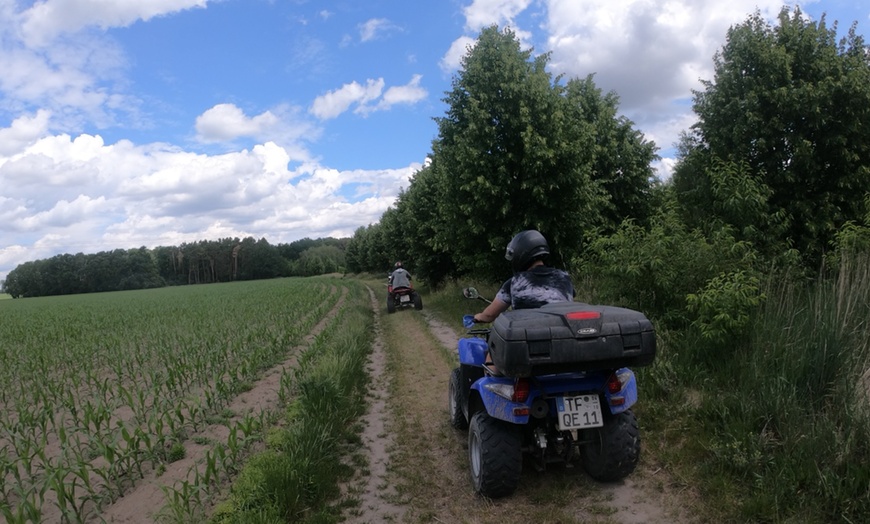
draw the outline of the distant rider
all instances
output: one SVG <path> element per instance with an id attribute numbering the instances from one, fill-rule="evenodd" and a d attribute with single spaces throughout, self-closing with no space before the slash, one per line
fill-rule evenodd
<path id="1" fill-rule="evenodd" d="M 550 253 L 549 246 L 545 237 L 538 230 L 525 230 L 514 236 L 507 246 L 505 257 L 511 264 L 514 275 L 502 285 L 493 301 L 481 312 L 474 315 L 474 322 L 487 323 L 493 322 L 499 315 L 510 307 L 514 309 L 523 309 L 536 308 L 546 304 L 574 300 L 575 292 L 570 275 L 563 270 L 547 266 L 545 262 Z"/>
<path id="2" fill-rule="evenodd" d="M 393 289 L 402 288 L 411 288 L 411 274 L 406 270 L 404 268 L 401 261 L 397 261 L 392 272 L 389 277 L 389 282 Z"/>

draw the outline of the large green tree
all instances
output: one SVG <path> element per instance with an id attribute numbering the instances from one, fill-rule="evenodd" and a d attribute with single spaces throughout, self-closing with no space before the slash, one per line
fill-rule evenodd
<path id="1" fill-rule="evenodd" d="M 596 211 L 604 197 L 600 188 L 590 179 L 592 151 L 587 147 L 576 147 L 578 141 L 591 143 L 591 130 L 581 121 L 571 119 L 565 103 L 546 68 L 548 55 L 531 58 L 531 51 L 523 50 L 512 31 L 489 27 L 482 31 L 474 46 L 465 57 L 445 100 L 449 107 L 445 116 L 437 119 L 440 135 L 433 143 L 433 168 L 443 190 L 440 213 L 444 223 L 438 234 L 438 243 L 450 252 L 461 271 L 486 275 L 503 274 L 507 267 L 502 257 L 505 246 L 513 234 L 522 229 L 537 228 L 546 234 L 554 246 L 578 245 L 582 242 L 584 229 L 597 225 L 600 218 Z"/>
<path id="2" fill-rule="evenodd" d="M 483 30 L 465 58 L 444 101 L 449 105 L 445 116 L 437 119 L 440 135 L 433 142 L 432 161 L 425 179 L 438 189 L 438 209 L 430 242 L 434 253 L 448 254 L 459 272 L 500 278 L 510 271 L 503 258 L 505 245 L 516 232 L 529 228 L 539 229 L 550 240 L 555 264 L 566 264 L 603 230 L 614 230 L 625 217 L 645 218 L 649 209 L 644 203 L 650 187 L 655 146 L 633 131 L 631 122 L 616 116 L 617 97 L 612 93 L 603 97 L 590 78 L 570 81 L 564 86 L 546 70 L 550 55 L 532 56 L 532 50 L 523 50 L 514 33 L 492 26 Z"/>
<path id="3" fill-rule="evenodd" d="M 687 213 L 697 225 L 705 222 L 725 206 L 736 216 L 734 204 L 741 193 L 730 190 L 731 204 L 722 202 L 721 179 L 715 176 L 725 170 L 753 180 L 742 183 L 731 177 L 730 187 L 751 187 L 757 206 L 761 197 L 764 208 L 751 210 L 757 216 L 767 218 L 758 222 L 767 236 L 766 243 L 793 247 L 803 254 L 806 263 L 816 265 L 842 225 L 865 215 L 864 197 L 870 189 L 870 60 L 867 47 L 853 27 L 838 43 L 836 25 L 828 27 L 824 18 L 817 22 L 805 18 L 799 10 L 782 9 L 776 26 L 769 25 L 758 12 L 729 30 L 725 45 L 715 57 L 715 79 L 703 83 L 705 89 L 695 92 L 694 107 L 699 121 L 683 139 L 680 159 L 673 181 Z M 738 231 L 746 228 L 736 223 Z"/>
<path id="4" fill-rule="evenodd" d="M 570 118 L 580 129 L 574 138 L 580 146 L 591 148 L 592 180 L 603 189 L 606 199 L 601 211 L 606 233 L 614 231 L 626 217 L 646 225 L 654 208 L 653 190 L 655 178 L 652 162 L 658 158 L 656 144 L 645 139 L 641 132 L 635 129 L 631 120 L 618 114 L 619 96 L 614 92 L 604 93 L 594 85 L 593 76 L 589 75 L 584 79 L 569 79 L 565 91 Z M 582 134 L 584 127 L 592 130 L 591 140 Z"/>
<path id="5" fill-rule="evenodd" d="M 448 251 L 449 244 L 439 240 L 437 232 L 442 231 L 447 227 L 439 212 L 439 204 L 444 198 L 444 190 L 432 164 L 429 164 L 414 175 L 407 190 L 401 192 L 393 208 L 384 213 L 382 220 L 394 259 L 403 261 L 405 265 L 415 276 L 421 277 L 435 286 L 456 272 L 456 267 Z"/>

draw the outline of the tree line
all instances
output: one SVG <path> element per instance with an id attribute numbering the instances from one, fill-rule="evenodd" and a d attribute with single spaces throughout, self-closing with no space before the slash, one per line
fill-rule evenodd
<path id="1" fill-rule="evenodd" d="M 90 254 L 62 254 L 46 259 L 32 261 L 19 265 L 8 274 L 0 289 L 15 298 L 153 288 L 174 285 L 200 284 L 294 276 L 309 276 L 344 271 L 347 239 L 324 238 L 316 239 L 306 238 L 286 244 L 271 245 L 265 238 L 246 237 L 184 243 L 175 247 L 165 246 L 153 248 L 118 249 Z"/>
<path id="2" fill-rule="evenodd" d="M 673 177 L 659 181 L 651 167 L 659 149 L 618 112 L 618 94 L 601 92 L 591 75 L 583 79 L 554 77 L 546 70 L 549 54 L 533 56 L 510 30 L 486 27 L 466 55 L 444 99 L 449 108 L 440 119 L 429 160 L 377 223 L 357 228 L 347 247 L 348 270 L 382 272 L 400 259 L 420 278 L 436 286 L 451 279 L 477 277 L 499 282 L 511 274 L 502 254 L 509 239 L 522 228 L 542 230 L 554 250 L 551 263 L 568 268 L 588 291 L 680 323 L 696 319 L 706 308 L 698 300 L 719 300 L 735 319 L 756 302 L 759 276 L 773 268 L 796 275 L 815 275 L 824 264 L 834 264 L 839 248 L 868 246 L 870 218 L 870 63 L 867 46 L 853 27 L 838 41 L 836 27 L 806 19 L 798 9 L 783 8 L 776 24 L 767 23 L 757 11 L 729 30 L 725 44 L 714 58 L 715 77 L 692 94 L 697 124 L 682 133 Z"/>
<path id="3" fill-rule="evenodd" d="M 583 79 L 569 79 L 564 85 L 547 71 L 548 55 L 532 56 L 532 50 L 523 50 L 514 32 L 493 26 L 483 30 L 462 61 L 462 66 L 444 100 L 449 106 L 445 115 L 436 119 L 439 131 L 427 163 L 377 223 L 358 228 L 348 246 L 347 263 L 351 271 L 382 271 L 401 259 L 422 279 L 436 285 L 448 279 L 466 276 L 501 279 L 509 268 L 502 257 L 508 240 L 520 229 L 537 228 L 549 239 L 556 262 L 565 266 L 586 250 L 595 238 L 615 232 L 624 219 L 647 225 L 655 208 L 657 184 L 651 162 L 657 159 L 655 144 L 644 137 L 628 119 L 618 114 L 618 95 L 600 91 L 591 75 Z"/>

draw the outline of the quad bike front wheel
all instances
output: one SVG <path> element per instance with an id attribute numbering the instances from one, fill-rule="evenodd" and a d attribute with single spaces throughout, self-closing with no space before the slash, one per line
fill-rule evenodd
<path id="1" fill-rule="evenodd" d="M 451 426 L 457 429 L 463 430 L 468 429 L 469 425 L 466 417 L 462 408 L 461 372 L 459 368 L 455 368 L 451 373 L 448 391 L 448 404 Z"/>
<path id="2" fill-rule="evenodd" d="M 474 414 L 470 423 L 468 449 L 472 483 L 475 491 L 481 495 L 492 498 L 498 498 L 510 495 L 516 490 L 522 471 L 522 438 L 518 426 L 493 418 L 483 410 Z"/>
<path id="3" fill-rule="evenodd" d="M 604 426 L 589 430 L 586 436 L 590 437 L 589 441 L 582 445 L 580 449 L 582 463 L 584 468 L 590 476 L 599 481 L 608 482 L 620 480 L 624 478 L 634 471 L 639 460 L 640 450 L 640 437 L 636 417 L 630 409 L 616 415 L 605 415 L 605 421 Z"/>

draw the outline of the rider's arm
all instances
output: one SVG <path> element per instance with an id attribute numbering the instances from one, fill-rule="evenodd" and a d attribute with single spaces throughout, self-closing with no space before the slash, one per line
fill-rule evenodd
<path id="1" fill-rule="evenodd" d="M 509 308 L 509 304 L 496 297 L 483 311 L 473 316 L 476 322 L 485 323 L 489 323 L 493 322 L 497 316 Z"/>

